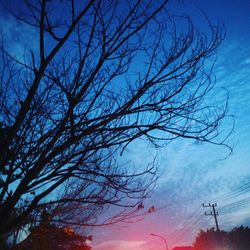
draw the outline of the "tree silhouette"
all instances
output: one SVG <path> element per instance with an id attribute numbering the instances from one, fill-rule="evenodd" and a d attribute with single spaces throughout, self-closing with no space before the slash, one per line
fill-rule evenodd
<path id="1" fill-rule="evenodd" d="M 229 232 L 227 237 L 226 244 L 228 250 L 245 250 L 249 249 L 250 243 L 250 229 L 247 227 L 246 227 L 240 226 L 242 227 L 237 227 L 233 229 L 233 230 Z"/>
<path id="2" fill-rule="evenodd" d="M 66 249 L 75 250 L 91 250 L 90 246 L 86 244 L 86 240 L 92 240 L 92 236 L 86 237 L 80 235 L 75 233 L 73 229 L 68 227 L 64 228 L 59 228 L 54 225 L 50 223 L 51 218 L 49 214 L 45 211 L 42 212 L 42 217 L 41 221 L 38 226 L 30 229 L 30 233 L 27 238 L 20 243 L 14 246 L 13 250 L 68 250 Z"/>
<path id="3" fill-rule="evenodd" d="M 237 227 L 232 230 L 228 232 L 222 231 L 215 231 L 214 228 L 204 231 L 201 230 L 198 234 L 193 245 L 193 249 L 196 250 L 215 250 L 219 249 L 238 250 L 245 250 L 249 249 L 250 243 L 250 229 L 247 227 L 240 226 L 242 227 Z"/>
<path id="4" fill-rule="evenodd" d="M 54 221 L 74 225 L 104 225 L 115 223 L 132 216 L 141 202 L 148 194 L 156 179 L 154 166 L 150 165 L 140 170 L 132 166 L 119 165 L 117 159 L 131 142 L 139 138 L 146 139 L 156 146 L 161 146 L 179 137 L 223 145 L 225 138 L 219 140 L 218 128 L 227 111 L 227 104 L 218 107 L 206 103 L 205 98 L 214 85 L 214 79 L 210 69 L 214 53 L 224 37 L 223 27 L 213 26 L 208 22 L 210 33 L 206 35 L 195 28 L 190 19 L 172 16 L 167 12 L 168 1 L 139 1 L 100 0 L 80 1 L 26 1 L 7 1 L 6 5 L 16 22 L 20 22 L 23 32 L 31 31 L 35 33 L 34 42 L 24 56 L 16 55 L 8 48 L 8 40 L 1 39 L 0 130 L 0 235 L 3 237 L 28 223 L 26 218 L 37 218 L 36 214 L 45 208 L 52 212 Z M 95 216 L 104 212 L 107 206 L 116 206 L 123 209 L 103 221 L 98 221 Z"/>
<path id="5" fill-rule="evenodd" d="M 217 231 L 213 228 L 212 228 L 205 231 L 201 230 L 196 237 L 195 241 L 193 245 L 193 249 L 196 250 L 209 250 L 224 249 L 225 242 L 227 233 L 224 231 Z"/>

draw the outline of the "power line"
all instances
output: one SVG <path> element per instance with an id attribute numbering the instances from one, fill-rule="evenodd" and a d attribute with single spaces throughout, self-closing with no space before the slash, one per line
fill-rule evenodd
<path id="1" fill-rule="evenodd" d="M 181 226 L 182 227 L 181 229 L 182 231 L 178 232 L 172 236 L 168 237 L 169 239 L 173 239 L 178 237 L 181 233 L 182 234 L 183 230 L 186 230 L 193 221 L 193 217 L 194 219 L 200 210 L 202 208 L 199 206 L 185 221 Z M 179 223 L 178 227 L 180 225 Z"/>
<path id="2" fill-rule="evenodd" d="M 200 205 L 186 220 L 182 226 L 182 228 L 184 228 L 190 224 L 191 223 L 193 218 L 197 216 L 195 215 L 198 215 L 198 213 L 201 209 Z"/>
<path id="3" fill-rule="evenodd" d="M 248 197 L 248 198 L 237 201 L 227 205 L 223 206 L 221 210 L 220 208 L 220 212 L 224 214 L 230 212 L 237 210 L 239 210 L 239 209 L 244 207 L 250 204 L 250 197 Z"/>
<path id="4" fill-rule="evenodd" d="M 198 227 L 200 224 L 200 223 L 203 219 L 203 215 L 202 215 L 196 219 L 191 225 L 189 228 L 188 226 L 188 228 L 177 235 L 172 239 L 170 240 L 172 244 L 176 243 L 180 240 L 183 240 L 187 235 L 187 233 L 191 232 L 198 229 Z"/>
<path id="5" fill-rule="evenodd" d="M 202 219 L 203 216 L 197 218 L 198 213 L 200 209 L 200 206 L 197 210 L 188 217 L 182 225 L 182 227 L 181 231 L 176 234 L 172 237 L 170 237 L 170 241 L 174 242 L 174 244 L 178 240 L 183 239 L 187 237 L 187 233 L 196 230 L 197 227 Z M 250 192 L 250 182 L 249 182 L 236 188 L 231 191 L 227 192 L 216 197 L 215 201 L 217 202 L 218 201 L 222 202 L 223 201 L 227 201 L 243 195 Z M 219 211 L 222 213 L 226 213 L 232 211 L 237 208 L 246 206 L 246 205 L 250 204 L 250 197 L 249 197 L 220 207 Z M 219 215 L 218 211 L 216 211 L 217 203 L 208 203 L 207 205 L 203 204 L 203 207 L 208 207 L 212 208 L 212 212 L 205 212 L 206 217 L 207 216 L 214 216 L 214 217 L 216 228 L 219 232 L 219 225 L 217 216 Z"/>
<path id="6" fill-rule="evenodd" d="M 214 198 L 213 200 L 217 202 L 218 201 L 225 201 L 225 200 L 233 198 L 237 196 L 241 195 L 250 191 L 250 182 L 248 182 L 230 191 L 220 195 Z"/>

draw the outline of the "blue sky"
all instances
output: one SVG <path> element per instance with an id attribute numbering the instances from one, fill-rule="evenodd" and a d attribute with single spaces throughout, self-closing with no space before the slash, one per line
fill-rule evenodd
<path id="1" fill-rule="evenodd" d="M 160 209 L 146 217 L 143 221 L 128 225 L 124 228 L 102 229 L 93 232 L 96 242 L 97 250 L 111 249 L 122 250 L 130 249 L 159 250 L 164 249 L 164 244 L 159 238 L 150 236 L 150 233 L 158 234 L 166 238 L 170 246 L 186 244 L 191 244 L 197 230 L 216 226 L 213 217 L 203 215 L 205 211 L 210 210 L 202 207 L 202 202 L 217 202 L 219 214 L 218 220 L 220 228 L 226 230 L 239 225 L 250 225 L 249 204 L 243 200 L 250 197 L 250 187 L 241 193 L 239 188 L 250 181 L 250 150 L 249 146 L 250 136 L 250 13 L 250 1 L 238 1 L 214 0 L 210 1 L 192 0 L 185 4 L 180 12 L 192 15 L 196 23 L 203 18 L 198 7 L 204 11 L 212 22 L 222 21 L 226 27 L 226 37 L 218 52 L 218 58 L 214 69 L 217 79 L 217 84 L 209 99 L 215 102 L 222 102 L 226 90 L 229 94 L 229 109 L 235 120 L 235 129 L 230 138 L 230 142 L 234 147 L 233 154 L 226 158 L 228 152 L 225 148 L 211 145 L 196 145 L 189 141 L 179 140 L 156 152 L 155 148 L 136 142 L 130 149 L 129 154 L 133 162 L 138 165 L 151 161 L 157 152 L 161 176 L 152 197 L 145 203 L 149 206 L 153 204 Z M 231 125 L 231 120 L 226 120 L 221 130 L 228 130 Z M 130 244 L 134 247 L 128 248 L 125 244 Z M 222 194 L 228 194 L 219 198 Z"/>
<path id="2" fill-rule="evenodd" d="M 144 165 L 152 161 L 157 153 L 160 177 L 152 197 L 147 200 L 145 205 L 148 207 L 152 205 L 156 206 L 156 212 L 148 215 L 142 221 L 118 227 L 96 229 L 92 233 L 94 237 L 94 250 L 126 250 L 130 249 L 137 250 L 164 250 L 164 245 L 160 239 L 149 235 L 153 233 L 164 236 L 171 246 L 175 244 L 191 244 L 194 234 L 201 228 L 205 229 L 214 226 L 213 218 L 202 215 L 207 210 L 200 205 L 204 202 L 218 202 L 218 207 L 220 228 L 226 230 L 241 224 L 250 225 L 250 216 L 248 212 L 250 204 L 240 202 L 250 196 L 250 192 L 234 192 L 234 190 L 250 182 L 250 149 L 249 145 L 250 137 L 250 12 L 250 1 L 244 0 L 233 1 L 219 0 L 215 1 L 189 0 L 184 2 L 182 8 L 177 10 L 174 4 L 171 10 L 191 15 L 196 23 L 202 27 L 205 22 L 198 7 L 203 9 L 212 22 L 223 21 L 226 27 L 226 38 L 218 51 L 216 64 L 214 69 L 217 79 L 216 87 L 209 97 L 211 102 L 220 103 L 228 91 L 229 95 L 229 111 L 235 118 L 235 129 L 230 139 L 230 143 L 235 146 L 233 154 L 226 158 L 228 152 L 226 148 L 212 145 L 196 144 L 190 141 L 182 140 L 175 141 L 166 147 L 158 150 L 147 144 L 135 141 L 128 150 L 126 155 L 134 165 Z M 7 39 L 14 54 L 36 45 L 31 43 L 23 44 L 23 41 L 32 41 L 33 34 L 30 30 L 26 32 L 19 32 L 22 28 L 11 18 L 0 17 L 0 22 L 4 23 L 3 30 L 12 30 Z M 228 131 L 232 124 L 229 118 L 222 127 L 222 131 Z M 238 202 L 241 206 L 234 208 L 234 202 Z M 229 195 L 215 198 L 225 193 Z"/>

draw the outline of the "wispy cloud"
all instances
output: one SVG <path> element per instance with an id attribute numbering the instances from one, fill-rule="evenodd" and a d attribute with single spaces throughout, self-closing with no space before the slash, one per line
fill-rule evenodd
<path id="1" fill-rule="evenodd" d="M 114 240 L 110 240 L 97 245 L 95 247 L 96 250 L 107 250 L 105 249 L 114 250 L 126 250 L 130 249 L 137 250 L 145 250 L 145 247 L 146 241 L 138 241 Z"/>
<path id="2" fill-rule="evenodd" d="M 24 62 L 27 55 L 30 56 L 30 51 L 33 51 L 33 53 L 37 53 L 36 48 L 38 48 L 38 34 L 34 28 L 16 20 L 15 18 L 9 15 L 3 15 L 1 16 L 0 17 L 0 30 L 3 36 L 3 40 L 5 49 L 13 56 L 17 59 L 23 62 Z"/>

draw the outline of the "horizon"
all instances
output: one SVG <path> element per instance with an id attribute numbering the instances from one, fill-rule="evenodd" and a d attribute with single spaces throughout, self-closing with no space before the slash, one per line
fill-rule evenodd
<path id="1" fill-rule="evenodd" d="M 219 2 L 214 0 L 207 2 L 200 0 L 193 0 L 189 2 L 177 3 L 171 1 L 169 11 L 179 16 L 188 15 L 204 34 L 209 34 L 209 29 L 206 18 L 215 26 L 218 21 L 226 26 L 226 36 L 216 52 L 212 78 L 217 81 L 214 88 L 208 95 L 206 101 L 207 105 L 217 105 L 221 107 L 228 95 L 228 116 L 222 121 L 219 139 L 226 135 L 230 134 L 226 145 L 218 145 L 191 140 L 184 138 L 178 138 L 163 146 L 157 146 L 140 139 L 134 141 L 128 145 L 117 159 L 118 165 L 125 166 L 129 169 L 144 169 L 154 162 L 157 167 L 157 182 L 149 197 L 143 201 L 142 215 L 123 222 L 105 227 L 96 226 L 83 228 L 82 233 L 93 235 L 93 241 L 89 244 L 95 250 L 161 250 L 165 249 L 164 240 L 166 241 L 169 249 L 178 246 L 192 246 L 198 231 L 216 228 L 215 216 L 220 230 L 229 231 L 236 227 L 243 226 L 250 227 L 250 217 L 249 212 L 250 200 L 250 150 L 249 146 L 250 134 L 250 2 L 245 0 L 233 1 L 223 0 Z M 25 51 L 32 50 L 37 45 L 33 38 L 35 31 L 19 24 L 0 4 L 0 26 L 11 52 L 18 55 L 21 61 L 25 61 Z M 100 215 L 96 221 L 105 221 L 106 217 L 121 211 L 116 208 L 111 208 Z M 119 92 L 120 85 L 112 88 Z M 136 67 L 142 66 L 139 61 Z"/>

